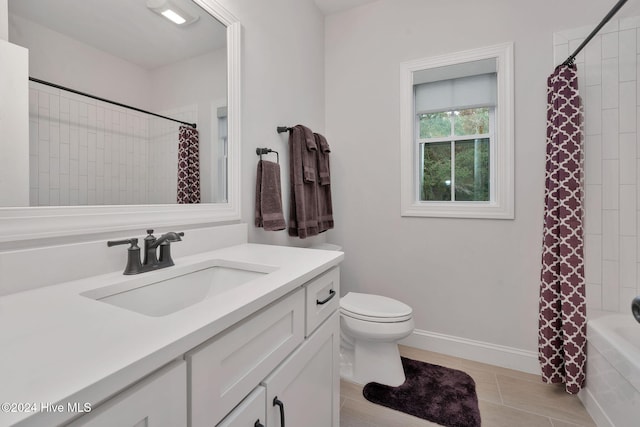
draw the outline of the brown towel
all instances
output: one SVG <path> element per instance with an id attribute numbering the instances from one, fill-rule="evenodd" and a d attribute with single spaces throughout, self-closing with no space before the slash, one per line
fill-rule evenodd
<path id="1" fill-rule="evenodd" d="M 304 238 L 319 234 L 318 221 L 318 196 L 317 189 L 318 185 L 316 181 L 317 150 L 309 150 L 309 133 L 314 141 L 313 146 L 315 146 L 315 138 L 309 129 L 299 124 L 290 130 L 289 139 L 290 179 L 291 186 L 290 207 L 288 230 L 289 235 Z"/>
<path id="2" fill-rule="evenodd" d="M 302 131 L 302 138 L 304 138 L 302 154 L 303 170 L 304 174 L 303 177 L 305 182 L 316 182 L 316 160 L 317 144 L 312 130 L 302 125 L 298 125 L 293 128 Z M 303 148 L 306 147 L 306 150 Z"/>
<path id="3" fill-rule="evenodd" d="M 331 151 L 326 139 L 323 135 L 315 133 L 314 134 L 318 148 L 319 146 L 318 157 L 318 167 L 317 165 L 319 180 L 320 178 L 320 185 L 326 185 L 330 184 L 330 175 L 329 158 L 329 154 Z"/>
<path id="4" fill-rule="evenodd" d="M 314 134 L 318 146 L 317 167 L 319 177 L 318 196 L 318 220 L 319 232 L 323 232 L 334 227 L 334 223 L 332 211 L 331 186 L 330 183 L 330 169 L 329 158 L 330 148 L 325 137 L 319 134 Z"/>
<path id="5" fill-rule="evenodd" d="M 265 230 L 272 231 L 282 230 L 286 228 L 283 212 L 281 198 L 281 189 L 280 168 L 278 164 L 273 162 L 260 160 L 257 167 L 255 214 L 255 223 L 256 227 L 264 227 Z"/>

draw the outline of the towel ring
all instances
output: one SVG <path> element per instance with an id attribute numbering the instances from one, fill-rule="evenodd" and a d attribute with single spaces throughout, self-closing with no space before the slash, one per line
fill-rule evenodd
<path id="1" fill-rule="evenodd" d="M 275 153 L 277 157 L 277 162 L 279 165 L 279 153 L 269 148 L 256 148 L 256 154 L 260 156 L 260 160 L 262 160 L 262 155 L 265 154 L 265 155 L 269 153 Z"/>

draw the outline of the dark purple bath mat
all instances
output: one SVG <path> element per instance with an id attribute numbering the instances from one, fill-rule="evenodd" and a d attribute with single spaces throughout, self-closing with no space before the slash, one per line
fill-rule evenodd
<path id="1" fill-rule="evenodd" d="M 477 427 L 481 426 L 481 421 L 474 381 L 469 375 L 461 371 L 410 359 L 402 357 L 402 362 L 406 378 L 406 382 L 396 388 L 374 382 L 366 384 L 363 389 L 363 396 L 371 402 L 449 427 Z"/>

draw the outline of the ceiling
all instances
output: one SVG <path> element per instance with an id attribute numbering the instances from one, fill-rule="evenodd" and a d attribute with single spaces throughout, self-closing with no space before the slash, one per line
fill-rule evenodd
<path id="1" fill-rule="evenodd" d="M 153 69 L 163 65 L 176 62 L 226 46 L 226 28 L 205 11 L 190 0 L 170 0 L 177 6 L 190 13 L 199 15 L 200 19 L 189 26 L 179 27 L 146 7 L 146 0 L 8 0 L 10 18 L 14 14 L 81 41 L 147 69 Z"/>
<path id="2" fill-rule="evenodd" d="M 334 13 L 353 8 L 359 6 L 377 1 L 378 0 L 314 0 L 319 9 L 326 15 Z"/>

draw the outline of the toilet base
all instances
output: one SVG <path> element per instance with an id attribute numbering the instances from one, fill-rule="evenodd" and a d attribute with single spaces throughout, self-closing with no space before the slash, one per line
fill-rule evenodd
<path id="1" fill-rule="evenodd" d="M 341 359 L 340 374 L 343 379 L 363 385 L 370 382 L 375 382 L 391 386 L 396 387 L 404 383 L 406 378 L 404 373 L 398 348 L 396 342 L 356 341 L 355 344 L 352 348 L 345 347 L 341 348 Z"/>

